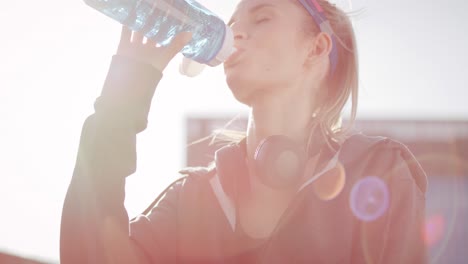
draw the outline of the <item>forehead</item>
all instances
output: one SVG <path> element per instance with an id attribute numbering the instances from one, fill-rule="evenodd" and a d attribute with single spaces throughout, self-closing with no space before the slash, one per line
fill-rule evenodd
<path id="1" fill-rule="evenodd" d="M 232 16 L 234 17 L 236 15 L 241 13 L 242 12 L 247 12 L 252 9 L 259 6 L 268 5 L 279 7 L 283 6 L 289 2 L 296 1 L 294 0 L 241 0 L 237 5 L 234 12 Z"/>
<path id="2" fill-rule="evenodd" d="M 238 1 L 238 2 L 236 10 L 237 9 L 244 8 L 249 8 L 247 7 L 265 3 L 267 3 L 276 4 L 281 2 L 288 1 L 286 0 L 242 0 Z"/>

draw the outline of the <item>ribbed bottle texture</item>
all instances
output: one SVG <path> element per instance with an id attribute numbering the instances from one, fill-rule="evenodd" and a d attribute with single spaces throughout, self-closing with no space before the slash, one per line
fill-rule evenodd
<path id="1" fill-rule="evenodd" d="M 155 40 L 159 45 L 163 46 L 168 45 L 177 33 L 187 31 L 192 32 L 192 40 L 182 49 L 181 53 L 186 57 L 201 63 L 215 66 L 223 62 L 231 54 L 233 38 L 229 28 L 225 25 L 224 21 L 209 10 L 197 2 L 192 0 L 84 0 L 87 4 L 95 9 L 135 31 L 143 33 L 147 38 Z"/>

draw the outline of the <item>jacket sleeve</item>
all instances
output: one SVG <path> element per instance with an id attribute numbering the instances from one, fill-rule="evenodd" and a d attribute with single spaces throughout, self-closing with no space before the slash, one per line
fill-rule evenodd
<path id="1" fill-rule="evenodd" d="M 136 135 L 146 128 L 148 115 L 152 98 L 157 85 L 162 77 L 162 73 L 149 65 L 140 63 L 128 58 L 115 55 L 113 59 L 100 96 L 94 104 L 95 112 L 87 118 L 83 124 L 78 153 L 73 174 L 64 202 L 61 222 L 60 245 L 60 255 L 61 263 L 113 263 L 117 261 L 124 263 L 133 263 L 145 261 L 144 253 L 129 238 L 129 222 L 128 215 L 124 207 L 125 189 L 125 178 L 136 171 Z"/>
<path id="2" fill-rule="evenodd" d="M 149 213 L 145 215 L 141 214 L 130 222 L 130 235 L 131 239 L 142 251 L 151 263 L 177 263 L 177 238 L 179 237 L 178 230 L 178 217 L 179 193 L 185 182 L 184 178 L 180 178 L 168 187 L 162 194 L 161 198 L 157 198 L 158 202 L 154 206 Z"/>
<path id="3" fill-rule="evenodd" d="M 426 175 L 415 158 L 406 146 L 396 141 L 390 140 L 385 140 L 378 148 L 373 160 L 372 165 L 375 171 L 385 171 L 381 175 L 388 186 L 389 194 L 389 205 L 386 214 L 376 221 L 363 223 L 361 227 L 362 245 L 366 263 L 373 263 L 390 264 L 394 263 L 407 264 L 416 264 L 427 263 L 427 257 L 426 246 L 424 242 L 425 204 L 425 195 L 427 183 Z"/>

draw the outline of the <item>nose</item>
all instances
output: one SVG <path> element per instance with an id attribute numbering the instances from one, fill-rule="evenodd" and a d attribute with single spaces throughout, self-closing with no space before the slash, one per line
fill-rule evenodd
<path id="1" fill-rule="evenodd" d="M 238 41 L 240 40 L 244 40 L 247 39 L 247 33 L 244 32 L 246 31 L 236 31 L 238 32 L 234 32 L 234 39 Z"/>
<path id="2" fill-rule="evenodd" d="M 233 31 L 234 37 L 235 41 L 244 40 L 248 38 L 248 35 L 244 28 L 241 27 L 240 23 L 234 23 L 231 27 Z"/>

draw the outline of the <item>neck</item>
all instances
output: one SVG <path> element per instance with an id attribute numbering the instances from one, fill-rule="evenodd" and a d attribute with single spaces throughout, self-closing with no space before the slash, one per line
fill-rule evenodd
<path id="1" fill-rule="evenodd" d="M 308 138 L 310 133 L 310 126 L 312 118 L 312 114 L 315 108 L 313 100 L 313 96 L 310 91 L 315 89 L 306 88 L 308 89 L 281 89 L 263 94 L 251 104 L 251 109 L 247 131 L 247 157 L 252 160 L 255 150 L 261 141 L 271 135 L 284 135 L 301 144 L 306 144 Z"/>
<path id="2" fill-rule="evenodd" d="M 255 175 L 254 169 L 250 165 L 253 160 L 256 149 L 262 140 L 272 135 L 282 135 L 286 136 L 300 144 L 306 144 L 310 131 L 311 114 L 314 109 L 311 98 L 306 95 L 300 95 L 287 97 L 288 93 L 283 96 L 270 96 L 266 95 L 262 96 L 262 100 L 256 100 L 251 109 L 247 132 L 247 139 L 246 143 L 247 151 L 247 158 L 249 162 L 249 173 L 251 176 L 251 187 L 258 199 L 269 201 L 279 197 L 282 201 L 296 193 L 294 189 L 275 190 L 261 184 Z"/>
<path id="3" fill-rule="evenodd" d="M 304 77 L 296 79 L 296 82 L 289 83 L 289 86 L 277 87 L 271 86 L 258 89 L 256 94 L 252 96 L 249 104 L 251 109 L 247 130 L 246 147 L 247 157 L 252 191 L 268 200 L 272 197 L 278 196 L 285 197 L 291 196 L 291 193 L 295 193 L 295 190 L 286 190 L 280 191 L 272 189 L 260 183 L 256 176 L 252 166 L 256 149 L 262 140 L 272 135 L 282 135 L 286 136 L 299 144 L 306 144 L 310 134 L 310 129 L 313 113 L 316 109 L 316 91 L 318 91 L 321 85 L 312 73 Z"/>

